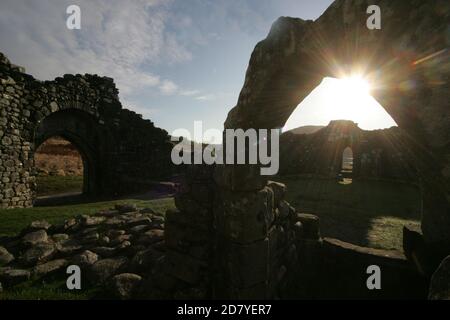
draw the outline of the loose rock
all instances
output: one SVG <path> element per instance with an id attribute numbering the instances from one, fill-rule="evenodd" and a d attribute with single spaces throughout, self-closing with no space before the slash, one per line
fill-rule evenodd
<path id="1" fill-rule="evenodd" d="M 91 282 L 96 283 L 98 282 L 101 283 L 120 272 L 121 268 L 123 268 L 128 261 L 128 259 L 124 257 L 118 257 L 116 258 L 112 258 L 99 260 L 95 263 L 93 265 L 90 270 L 89 275 Z"/>
<path id="2" fill-rule="evenodd" d="M 142 277 L 136 274 L 128 273 L 125 273 L 114 276 L 109 282 L 108 287 L 109 291 L 115 298 L 124 299 L 130 299 L 138 287 L 142 280 Z"/>
<path id="3" fill-rule="evenodd" d="M 45 230 L 40 230 L 26 234 L 22 239 L 22 242 L 26 245 L 33 245 L 44 242 L 47 242 L 48 238 L 48 236 Z"/>
<path id="4" fill-rule="evenodd" d="M 35 266 L 32 271 L 33 275 L 40 277 L 48 275 L 59 271 L 65 267 L 68 263 L 68 261 L 64 259 L 59 259 L 57 260 L 49 261 L 49 262 Z"/>
<path id="5" fill-rule="evenodd" d="M 2 266 L 7 264 L 14 260 L 14 256 L 10 253 L 9 253 L 7 249 L 1 246 L 0 247 L 0 266 Z"/>

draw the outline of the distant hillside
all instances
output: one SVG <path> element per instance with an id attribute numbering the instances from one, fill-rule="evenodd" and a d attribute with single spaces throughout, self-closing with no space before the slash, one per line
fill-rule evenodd
<path id="1" fill-rule="evenodd" d="M 175 150 L 179 150 L 182 148 L 186 151 L 190 144 L 191 148 L 191 151 L 193 151 L 195 147 L 201 145 L 200 143 L 188 140 L 189 139 L 185 138 L 183 140 L 178 142 L 174 142 L 175 146 L 174 147 Z"/>
<path id="2" fill-rule="evenodd" d="M 321 129 L 325 127 L 326 126 L 318 125 L 310 125 L 306 126 L 302 126 L 288 131 L 294 134 L 311 134 L 316 132 Z"/>
<path id="3" fill-rule="evenodd" d="M 64 176 L 68 175 L 83 176 L 83 161 L 81 156 L 76 147 L 68 141 L 60 137 L 52 137 L 40 145 L 34 156 L 36 168 L 40 175 L 51 175 Z"/>

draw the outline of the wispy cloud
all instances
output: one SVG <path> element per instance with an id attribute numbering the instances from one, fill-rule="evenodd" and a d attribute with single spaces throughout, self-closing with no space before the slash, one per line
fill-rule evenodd
<path id="1" fill-rule="evenodd" d="M 198 90 L 182 90 L 181 92 L 180 90 L 180 95 L 185 96 L 196 96 L 200 94 L 200 91 Z"/>
<path id="2" fill-rule="evenodd" d="M 211 101 L 215 99 L 217 97 L 213 94 L 208 94 L 206 95 L 201 95 L 196 97 L 195 99 L 201 101 Z"/>
<path id="3" fill-rule="evenodd" d="M 166 4 L 171 1 L 155 0 L 143 0 L 127 1 L 126 10 L 122 10 L 124 3 L 118 0 L 77 1 L 80 6 L 82 19 L 81 30 L 68 30 L 65 26 L 65 11 L 70 2 L 57 0 L 42 0 L 38 2 L 9 0 L 2 0 L 0 7 L 0 37 L 2 41 L 2 48 L 14 62 L 24 65 L 30 73 L 41 79 L 52 79 L 64 73 L 94 73 L 114 77 L 122 97 L 126 98 L 150 88 L 158 88 L 162 94 L 175 94 L 179 88 L 172 80 L 161 80 L 161 76 L 151 72 L 152 66 L 166 63 L 171 64 L 192 60 L 192 53 L 176 39 L 175 35 L 167 30 L 168 15 Z"/>
<path id="4" fill-rule="evenodd" d="M 170 95 L 177 93 L 178 87 L 174 82 L 168 80 L 164 80 L 159 87 L 159 88 L 163 94 Z"/>

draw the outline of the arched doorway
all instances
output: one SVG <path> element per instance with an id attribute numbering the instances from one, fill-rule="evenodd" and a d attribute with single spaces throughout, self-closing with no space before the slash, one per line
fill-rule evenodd
<path id="1" fill-rule="evenodd" d="M 99 180 L 102 174 L 99 168 L 99 160 L 103 150 L 101 144 L 102 136 L 98 129 L 99 125 L 95 118 L 86 112 L 74 109 L 67 109 L 53 113 L 40 122 L 35 132 L 34 143 L 34 160 L 36 165 L 39 160 L 41 148 L 48 148 L 48 142 L 54 142 L 51 148 L 55 149 L 55 144 L 60 144 L 59 150 L 63 144 L 66 153 L 72 153 L 76 159 L 72 159 L 76 163 L 78 179 L 78 187 L 84 196 L 93 196 L 99 194 Z M 39 192 L 39 185 L 34 193 Z M 68 170 L 74 170 L 75 168 L 68 168 Z M 76 181 L 71 185 L 75 187 Z M 83 168 L 80 172 L 80 166 Z M 39 176 L 37 181 L 39 184 Z"/>
<path id="2" fill-rule="evenodd" d="M 340 78 L 359 71 L 375 85 L 373 96 L 386 110 L 407 135 L 415 151 L 410 156 L 415 161 L 421 178 L 423 199 L 421 229 L 427 243 L 449 242 L 450 215 L 446 177 L 440 171 L 449 163 L 442 151 L 448 143 L 448 112 L 443 101 L 448 101 L 448 92 L 445 81 L 428 81 L 427 75 L 431 74 L 438 79 L 446 79 L 449 71 L 437 67 L 447 57 L 445 47 L 445 24 L 440 24 L 434 33 L 436 42 L 428 52 L 430 38 L 426 36 L 416 39 L 410 51 L 397 45 L 402 42 L 398 35 L 414 33 L 412 25 L 385 25 L 381 33 L 367 29 L 365 10 L 354 12 L 352 6 L 332 6 L 316 21 L 311 23 L 292 18 L 281 18 L 275 23 L 266 39 L 258 43 L 251 57 L 243 88 L 236 105 L 228 114 L 224 128 L 258 128 L 268 129 L 282 127 L 297 105 L 307 97 L 320 83 L 324 77 Z M 245 189 L 259 189 L 264 182 L 256 178 L 259 169 L 248 168 L 244 174 L 240 168 L 230 166 L 227 170 L 233 175 L 245 176 L 248 183 Z M 228 188 L 240 191 L 239 179 L 230 180 Z M 397 14 L 405 12 L 401 5 L 386 3 L 386 7 L 395 7 Z M 429 111 L 424 111 L 424 105 L 430 106 Z M 351 15 L 351 20 L 343 21 Z"/>
<path id="3" fill-rule="evenodd" d="M 339 183 L 344 184 L 351 184 L 353 180 L 353 151 L 351 147 L 347 147 L 343 150 L 342 155 L 342 162 L 340 170 L 341 179 L 340 179 Z"/>
<path id="4" fill-rule="evenodd" d="M 415 184 L 395 181 L 381 174 L 378 169 L 385 164 L 380 161 L 379 150 L 394 151 L 405 154 L 407 149 L 395 121 L 386 111 L 370 94 L 370 88 L 365 88 L 362 80 L 325 78 L 295 109 L 288 118 L 283 128 L 286 132 L 280 138 L 280 175 L 275 180 L 283 182 L 289 191 L 287 201 L 300 211 L 314 214 L 320 217 L 322 236 L 336 238 L 358 245 L 372 248 L 402 250 L 402 228 L 406 225 L 417 225 L 420 221 L 420 190 Z M 397 166 L 412 162 L 406 161 L 394 161 Z"/>
<path id="5" fill-rule="evenodd" d="M 53 136 L 42 143 L 36 150 L 34 155 L 35 167 L 37 172 L 36 177 L 36 193 L 37 197 L 48 197 L 76 195 L 81 195 L 87 191 L 88 182 L 84 183 L 89 177 L 88 171 L 83 169 L 88 167 L 87 160 L 80 152 L 76 146 L 68 140 L 60 136 Z"/>

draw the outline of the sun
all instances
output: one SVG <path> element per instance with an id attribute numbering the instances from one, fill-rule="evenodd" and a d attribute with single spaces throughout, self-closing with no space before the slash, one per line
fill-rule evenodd
<path id="1" fill-rule="evenodd" d="M 336 106 L 339 106 L 339 109 L 335 109 L 336 113 L 333 117 L 338 117 L 343 119 L 356 120 L 355 122 L 367 117 L 371 116 L 367 107 L 371 98 L 370 93 L 370 84 L 362 75 L 352 75 L 351 76 L 339 79 L 335 79 L 330 89 L 330 93 L 334 98 L 334 102 Z"/>
<path id="2" fill-rule="evenodd" d="M 309 125 L 326 125 L 332 120 L 351 120 L 358 124 L 361 129 L 370 130 L 388 128 L 392 126 L 396 126 L 396 123 L 380 104 L 371 95 L 373 87 L 368 79 L 362 74 L 353 73 L 339 78 L 334 78 L 328 77 L 324 78 L 320 85 L 311 92 L 293 112 L 283 127 L 283 132 L 302 126 Z"/>
<path id="3" fill-rule="evenodd" d="M 358 75 L 352 75 L 354 76 L 346 77 L 340 80 L 339 86 L 342 87 L 343 91 L 344 94 L 361 95 L 366 95 L 370 94 L 370 85 L 368 81 L 362 76 Z"/>

